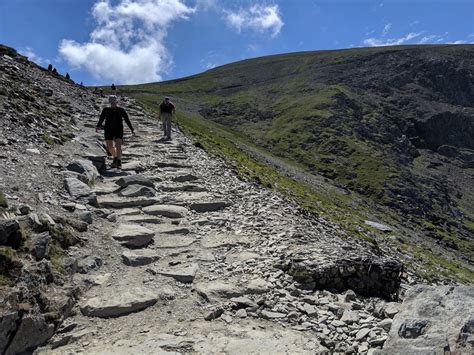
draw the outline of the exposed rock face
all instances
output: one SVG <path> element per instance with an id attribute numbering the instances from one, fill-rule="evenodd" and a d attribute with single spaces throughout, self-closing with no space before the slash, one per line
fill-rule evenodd
<path id="1" fill-rule="evenodd" d="M 435 286 L 419 285 L 412 288 L 407 294 L 400 311 L 394 318 L 387 342 L 380 354 L 392 354 L 396 353 L 411 354 L 444 354 L 448 352 L 472 353 L 474 349 L 474 287 L 466 286 Z"/>
<path id="2" fill-rule="evenodd" d="M 3 313 L 0 317 L 0 353 L 4 353 L 9 342 L 10 338 L 14 332 L 17 328 L 17 322 L 19 318 L 18 312 L 14 311 L 10 311 Z"/>
<path id="3" fill-rule="evenodd" d="M 12 355 L 31 351 L 49 339 L 54 333 L 54 324 L 47 324 L 42 316 L 24 316 L 5 354 Z"/>
<path id="4" fill-rule="evenodd" d="M 18 234 L 20 226 L 16 220 L 0 220 L 0 245 L 17 245 L 20 241 L 20 237 Z"/>

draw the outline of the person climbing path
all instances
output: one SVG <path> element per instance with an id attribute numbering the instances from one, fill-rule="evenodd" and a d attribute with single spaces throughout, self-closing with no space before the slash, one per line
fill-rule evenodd
<path id="1" fill-rule="evenodd" d="M 176 109 L 175 105 L 171 102 L 169 97 L 165 97 L 164 101 L 160 104 L 159 109 L 159 116 L 162 122 L 164 135 L 164 140 L 171 140 L 171 127 L 172 115 L 176 113 Z"/>
<path id="2" fill-rule="evenodd" d="M 134 136 L 134 129 L 124 108 L 118 106 L 118 101 L 116 95 L 110 95 L 109 98 L 110 107 L 107 107 L 102 110 L 96 129 L 96 133 L 101 128 L 105 119 L 104 134 L 106 145 L 106 149 L 113 157 L 113 161 L 110 168 L 116 168 L 121 169 L 122 165 L 123 126 L 123 120 L 124 120 Z"/>

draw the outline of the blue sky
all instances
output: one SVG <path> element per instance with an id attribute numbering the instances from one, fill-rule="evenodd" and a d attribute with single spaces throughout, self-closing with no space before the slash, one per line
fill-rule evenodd
<path id="1" fill-rule="evenodd" d="M 117 83 L 138 83 L 172 79 L 195 74 L 216 66 L 243 59 L 273 54 L 299 51 L 404 44 L 474 43 L 474 0 L 238 0 L 0 0 L 0 43 L 14 47 L 34 61 L 45 66 L 50 62 L 62 73 L 69 72 L 72 78 L 87 85 Z"/>

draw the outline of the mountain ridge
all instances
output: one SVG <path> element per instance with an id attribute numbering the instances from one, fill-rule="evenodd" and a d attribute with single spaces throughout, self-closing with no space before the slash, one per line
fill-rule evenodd
<path id="1" fill-rule="evenodd" d="M 474 83 L 472 69 L 472 45 L 430 45 L 426 46 L 405 46 L 294 53 L 250 59 L 212 69 L 201 74 L 162 83 L 122 87 L 125 91 L 153 108 L 156 93 L 174 97 L 184 114 L 216 122 L 231 131 L 247 137 L 255 145 L 312 173 L 330 180 L 337 186 L 363 196 L 376 209 L 384 209 L 387 220 L 395 216 L 399 225 L 408 219 L 409 230 L 426 240 L 428 249 L 434 246 L 438 253 L 448 250 L 448 259 L 457 260 L 472 270 L 473 246 L 472 240 L 474 213 L 471 206 L 474 197 L 470 191 L 473 159 L 472 147 Z"/>

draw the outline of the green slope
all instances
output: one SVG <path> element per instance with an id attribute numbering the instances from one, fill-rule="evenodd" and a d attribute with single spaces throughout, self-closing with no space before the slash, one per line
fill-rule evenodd
<path id="1" fill-rule="evenodd" d="M 411 46 L 297 53 L 259 58 L 230 64 L 192 77 L 167 82 L 121 87 L 124 91 L 138 99 L 152 112 L 163 95 L 171 96 L 178 106 L 178 121 L 182 128 L 208 149 L 224 156 L 242 172 L 297 199 L 305 207 L 334 219 L 350 232 L 368 240 L 377 240 L 380 244 L 400 247 L 396 242 L 362 224 L 365 218 L 379 219 L 397 226 L 398 232 L 415 244 L 421 243 L 425 255 L 421 263 L 428 269 L 447 260 L 471 269 L 473 256 L 472 225 L 474 217 L 470 202 L 469 186 L 458 188 L 456 182 L 472 176 L 472 168 L 459 168 L 460 163 L 440 172 L 434 177 L 424 170 L 441 159 L 436 151 L 441 144 L 460 144 L 456 149 L 474 149 L 468 135 L 472 129 L 474 82 L 464 82 L 474 66 L 474 46 Z M 455 123 L 467 121 L 467 126 L 454 127 L 455 141 L 438 130 L 436 116 L 439 112 L 452 114 Z M 473 271 L 463 270 L 461 278 L 470 280 Z M 436 136 L 438 146 L 433 146 L 427 134 Z M 450 180 L 456 189 L 443 183 Z M 457 170 L 456 176 L 449 175 L 451 170 Z"/>

